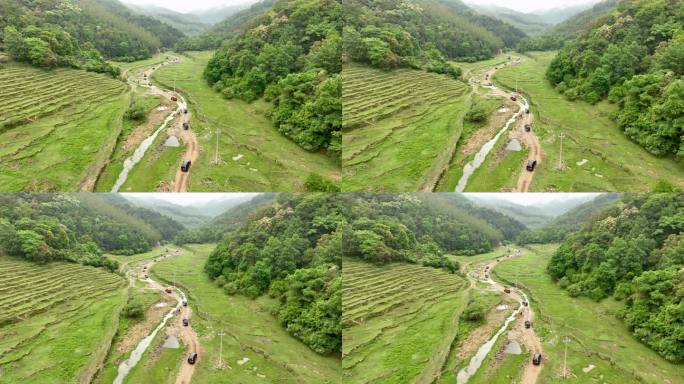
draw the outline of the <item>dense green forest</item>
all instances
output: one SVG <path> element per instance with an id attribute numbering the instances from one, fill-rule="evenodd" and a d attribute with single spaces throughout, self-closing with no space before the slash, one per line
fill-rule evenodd
<path id="1" fill-rule="evenodd" d="M 341 351 L 341 249 L 342 229 L 348 215 L 338 203 L 338 196 L 334 194 L 302 194 L 298 195 L 280 195 L 276 201 L 260 209 L 245 222 L 229 233 L 210 255 L 205 268 L 210 277 L 229 294 L 239 293 L 254 298 L 266 293 L 279 299 L 280 304 L 276 315 L 289 332 L 316 351 L 323 354 Z"/>
<path id="2" fill-rule="evenodd" d="M 105 62 L 105 58 L 128 61 L 143 59 L 150 56 L 162 47 L 170 47 L 183 35 L 179 31 L 150 17 L 135 14 L 114 0 L 0 0 L 0 45 L 13 59 L 41 67 L 50 68 L 61 66 L 78 68 L 117 75 L 118 69 Z"/>
<path id="3" fill-rule="evenodd" d="M 391 69 L 401 67 L 421 68 L 433 72 L 449 74 L 458 79 L 461 70 L 447 63 L 446 59 L 457 59 L 463 61 L 475 61 L 490 58 L 505 46 L 512 47 L 526 34 L 516 28 L 495 18 L 479 14 L 456 0 L 387 0 L 383 1 L 371 0 L 350 0 L 344 2 L 345 12 L 344 54 L 343 61 L 353 61 L 367 64 L 384 69 Z"/>
<path id="4" fill-rule="evenodd" d="M 540 35 L 521 39 L 516 46 L 517 52 L 537 51 L 556 50 L 561 49 L 568 42 L 583 34 L 595 24 L 600 22 L 603 16 L 607 15 L 618 6 L 620 0 L 603 0 L 589 9 L 581 12 L 562 22 Z"/>
<path id="5" fill-rule="evenodd" d="M 280 0 L 266 13 L 253 19 L 242 33 L 224 43 L 207 65 L 204 75 L 211 85 L 227 98 L 238 98 L 250 102 L 262 97 L 273 103 L 272 119 L 276 129 L 306 150 L 314 151 L 325 150 L 332 158 L 339 159 L 341 154 L 341 62 L 342 9 L 340 0 Z"/>
<path id="6" fill-rule="evenodd" d="M 375 263 L 408 262 L 454 271 L 458 270 L 458 266 L 444 255 L 450 253 L 469 255 L 488 252 L 503 241 L 516 234 L 524 228 L 521 224 L 494 211 L 484 208 L 477 208 L 458 195 L 402 194 L 348 194 L 339 199 L 352 207 L 351 215 L 345 228 L 344 255 Z M 497 227 L 514 227 L 503 232 Z"/>
<path id="7" fill-rule="evenodd" d="M 103 256 L 103 252 L 122 254 L 133 254 L 147 251 L 164 239 L 164 235 L 154 226 L 158 226 L 169 236 L 172 228 L 178 228 L 177 224 L 168 219 L 162 218 L 155 212 L 140 208 L 135 208 L 120 201 L 113 203 L 117 196 L 89 194 L 59 194 L 16 193 L 18 194 L 0 194 L 0 253 L 16 256 L 42 263 L 61 260 L 102 267 L 116 271 L 117 263 Z"/>
<path id="8" fill-rule="evenodd" d="M 617 193 L 608 193 L 600 195 L 594 199 L 575 208 L 559 216 L 547 224 L 540 228 L 523 231 L 516 237 L 516 243 L 523 244 L 544 244 L 560 242 L 569 234 L 579 231 L 586 225 L 590 223 L 594 216 L 599 214 L 600 210 L 614 203 L 619 199 L 621 195 Z"/>
<path id="9" fill-rule="evenodd" d="M 548 266 L 548 273 L 572 296 L 583 295 L 598 301 L 610 296 L 625 303 L 620 315 L 636 336 L 667 359 L 673 361 L 684 361 L 683 325 L 684 321 L 684 199 L 684 194 L 625 195 L 620 203 L 606 209 L 585 228 L 567 238 L 552 257 Z"/>
<path id="10" fill-rule="evenodd" d="M 665 0 L 626 0 L 621 2 L 616 11 L 603 18 L 587 33 L 564 48 L 553 61 L 548 69 L 547 76 L 553 85 L 570 100 L 580 99 L 592 103 L 596 103 L 606 98 L 620 107 L 614 118 L 626 135 L 652 153 L 659 156 L 676 156 L 680 159 L 684 158 L 684 106 L 681 102 L 684 96 L 684 2 Z"/>

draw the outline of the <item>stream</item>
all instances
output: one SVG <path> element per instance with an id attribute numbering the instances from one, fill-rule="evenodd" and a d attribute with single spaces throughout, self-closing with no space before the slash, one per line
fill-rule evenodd
<path id="1" fill-rule="evenodd" d="M 455 192 L 460 193 L 464 192 L 467 186 L 469 180 L 472 175 L 484 162 L 488 155 L 500 138 L 518 118 L 518 117 L 522 115 L 529 106 L 527 101 L 523 96 L 518 96 L 519 101 L 517 103 L 521 108 L 517 113 L 510 118 L 502 129 L 498 133 L 495 137 L 483 145 L 479 151 L 472 160 L 465 165 L 463 169 L 463 173 L 456 187 Z M 481 86 L 487 89 L 504 91 L 492 84 L 491 86 Z M 471 79 L 470 84 L 475 82 Z"/>
<path id="2" fill-rule="evenodd" d="M 179 94 L 176 95 L 179 99 L 177 103 L 178 108 L 169 115 L 159 127 L 153 133 L 153 134 L 142 141 L 133 154 L 124 161 L 123 168 L 118 177 L 116 182 L 112 188 L 111 192 L 118 192 L 127 180 L 129 173 L 133 168 L 144 156 L 147 150 L 152 144 L 158 135 L 175 117 L 178 114 L 187 106 L 185 99 Z M 162 92 L 171 94 L 171 91 L 159 88 Z M 153 86 L 144 85 L 140 84 L 140 86 L 147 88 L 152 88 Z"/>
<path id="3" fill-rule="evenodd" d="M 174 316 L 174 312 L 178 310 L 181 306 L 183 301 L 187 300 L 183 291 L 178 290 L 181 296 L 181 301 L 178 301 L 177 305 L 166 315 L 160 323 L 150 334 L 140 341 L 136 348 L 131 353 L 128 359 L 121 363 L 118 368 L 118 373 L 113 383 L 114 384 L 121 384 L 130 371 L 135 367 L 142 357 L 144 353 L 160 330 L 165 326 L 168 320 Z"/>
<path id="4" fill-rule="evenodd" d="M 523 306 L 522 301 L 526 301 L 531 311 L 531 305 L 526 294 L 518 289 L 517 291 L 522 297 L 519 308 L 514 311 L 506 320 L 501 328 L 485 343 L 480 347 L 475 355 L 471 359 L 468 365 L 459 371 L 456 378 L 456 384 L 466 384 L 469 380 L 478 370 L 498 339 L 500 335 L 504 333 L 508 327 L 510 323 L 516 319 L 517 315 L 521 313 L 525 307 Z M 496 283 L 490 278 L 483 280 L 494 287 Z"/>

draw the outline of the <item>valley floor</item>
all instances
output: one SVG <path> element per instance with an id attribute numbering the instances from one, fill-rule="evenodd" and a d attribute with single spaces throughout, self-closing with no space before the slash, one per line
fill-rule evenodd
<path id="1" fill-rule="evenodd" d="M 199 158 L 192 166 L 192 173 L 189 185 L 189 191 L 304 191 L 304 181 L 311 172 L 336 181 L 340 180 L 340 168 L 333 160 L 321 153 L 309 153 L 281 134 L 274 128 L 269 116 L 270 106 L 263 99 L 250 104 L 237 100 L 227 100 L 211 88 L 202 76 L 205 67 L 213 52 L 190 52 L 180 56 L 182 62 L 159 69 L 153 76 L 153 81 L 168 89 L 173 89 L 174 85 L 187 100 L 193 117 L 191 129 L 196 133 L 199 144 Z M 164 150 L 150 153 L 140 162 L 140 168 L 148 172 L 158 159 L 165 157 Z M 218 164 L 215 163 L 218 144 Z"/>

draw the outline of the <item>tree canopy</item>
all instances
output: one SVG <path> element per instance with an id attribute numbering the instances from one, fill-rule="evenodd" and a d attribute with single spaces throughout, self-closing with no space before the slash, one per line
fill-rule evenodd
<path id="1" fill-rule="evenodd" d="M 606 209 L 585 228 L 567 238 L 552 257 L 548 265 L 548 273 L 572 296 L 583 295 L 598 301 L 610 296 L 625 302 L 620 314 L 636 336 L 668 360 L 675 361 L 684 361 L 684 346 L 682 342 L 684 321 L 684 194 L 626 195 L 620 204 Z"/>
<path id="2" fill-rule="evenodd" d="M 616 10 L 600 20 L 584 35 L 564 48 L 552 62 L 547 72 L 547 76 L 551 83 L 570 100 L 580 99 L 594 104 L 606 98 L 620 108 L 614 117 L 618 125 L 627 136 L 657 156 L 676 156 L 680 159 L 684 158 L 684 105 L 680 102 L 684 96 L 684 13 L 684 2 L 664 0 L 632 0 L 621 2 Z"/>
<path id="3" fill-rule="evenodd" d="M 226 98 L 236 98 L 251 102 L 262 97 L 273 103 L 272 119 L 276 129 L 305 149 L 311 151 L 325 151 L 332 157 L 339 160 L 341 153 L 341 128 L 342 118 L 341 95 L 341 61 L 342 8 L 340 0 L 279 0 L 265 13 L 253 18 L 242 32 L 224 43 L 207 65 L 204 75 L 208 82 Z"/>

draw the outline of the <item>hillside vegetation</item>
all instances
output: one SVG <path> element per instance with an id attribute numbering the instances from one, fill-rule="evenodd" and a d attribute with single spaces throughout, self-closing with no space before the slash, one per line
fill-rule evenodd
<path id="1" fill-rule="evenodd" d="M 447 73 L 455 77 L 460 77 L 460 71 L 446 62 L 445 58 L 466 61 L 474 61 L 487 59 L 506 46 L 514 46 L 519 39 L 525 36 L 523 32 L 495 18 L 479 14 L 457 0 L 412 0 L 408 1 L 396 0 L 383 1 L 367 0 L 352 0 L 344 2 L 345 11 L 344 60 L 368 64 L 383 69 L 391 69 L 401 67 L 424 68 L 432 72 Z"/>
<path id="2" fill-rule="evenodd" d="M 0 68 L 0 91 L 4 96 L 3 112 L 0 116 L 0 181 L 3 191 L 77 191 L 82 181 L 97 172 L 99 165 L 107 158 L 109 145 L 114 141 L 122 128 L 121 117 L 127 106 L 126 85 L 121 82 L 102 75 L 71 69 L 60 69 L 45 71 L 22 64 L 7 64 Z"/>
<path id="3" fill-rule="evenodd" d="M 59 262 L 45 266 L 14 258 L 0 256 L 0 372 L 0 383 L 90 382 L 104 359 L 115 331 L 118 312 L 123 305 L 122 290 L 125 284 L 123 279 L 117 275 L 95 268 Z"/>
<path id="4" fill-rule="evenodd" d="M 317 352 L 323 354 L 339 352 L 341 345 L 341 270 L 342 226 L 344 219 L 336 202 L 338 198 L 336 194 L 312 194 L 308 195 L 281 195 L 276 202 L 261 209 L 241 226 L 229 233 L 210 255 L 205 266 L 208 275 L 229 294 L 239 293 L 254 299 L 266 293 L 279 300 L 280 304 L 275 310 L 277 317 L 290 333 Z"/>
<path id="5" fill-rule="evenodd" d="M 280 0 L 269 11 L 253 19 L 242 33 L 224 43 L 207 65 L 204 75 L 208 82 L 227 99 L 235 98 L 250 102 L 263 97 L 274 104 L 271 118 L 276 129 L 308 151 L 326 151 L 331 158 L 339 159 L 341 148 L 341 126 L 342 120 L 340 63 L 342 23 L 342 2 L 335 0 Z"/>
<path id="6" fill-rule="evenodd" d="M 469 91 L 466 84 L 443 75 L 408 69 L 401 69 L 389 72 L 358 65 L 345 65 L 343 72 L 343 148 L 342 159 L 344 171 L 343 187 L 345 191 L 355 191 L 366 190 L 371 184 L 375 190 L 392 191 L 417 191 L 429 179 L 436 180 L 442 170 L 439 165 L 446 166 L 450 159 L 450 151 L 458 140 L 462 130 L 461 118 L 467 108 Z"/>
<path id="7" fill-rule="evenodd" d="M 651 195 L 627 195 L 620 205 L 606 210 L 586 228 L 565 240 L 551 259 L 547 271 L 572 296 L 586 296 L 598 301 L 610 296 L 625 302 L 620 314 L 635 336 L 670 361 L 684 361 L 684 346 L 681 341 L 684 282 L 682 271 L 684 264 L 684 194 L 655 194 Z"/>
<path id="8" fill-rule="evenodd" d="M 440 371 L 458 329 L 458 322 L 460 314 L 466 306 L 467 298 L 465 291 L 468 282 L 460 276 L 421 266 L 405 264 L 393 264 L 380 266 L 345 258 L 343 273 L 344 282 L 343 297 L 343 373 L 345 383 L 399 383 L 420 382 L 419 377 L 432 377 Z"/>
<path id="9" fill-rule="evenodd" d="M 103 251 L 122 254 L 142 253 L 149 250 L 166 236 L 172 237 L 178 228 L 178 224 L 154 212 L 140 208 L 135 208 L 109 202 L 106 197 L 92 194 L 5 194 L 0 197 L 0 253 L 17 256 L 40 263 L 46 263 L 56 261 L 69 261 L 92 266 L 100 266 L 112 271 L 117 269 L 117 263 L 103 255 Z"/>
<path id="10" fill-rule="evenodd" d="M 103 58 L 125 60 L 136 60 L 148 57 L 162 47 L 169 47 L 183 34 L 166 24 L 146 16 L 136 15 L 115 0 L 50 0 L 38 2 L 27 0 L 2 0 L 0 4 L 0 44 L 14 60 L 27 62 L 40 67 L 51 68 L 61 66 L 81 68 L 91 71 L 102 72 L 118 75 L 119 69 L 105 62 Z"/>
<path id="11" fill-rule="evenodd" d="M 590 31 L 562 50 L 550 65 L 547 75 L 552 84 L 570 100 L 580 99 L 594 104 L 606 98 L 620 108 L 613 117 L 627 136 L 655 155 L 682 158 L 684 153 L 682 116 L 684 112 L 681 101 L 684 96 L 684 2 L 663 0 L 649 1 L 632 0 L 621 2 L 616 11 L 596 23 Z"/>

